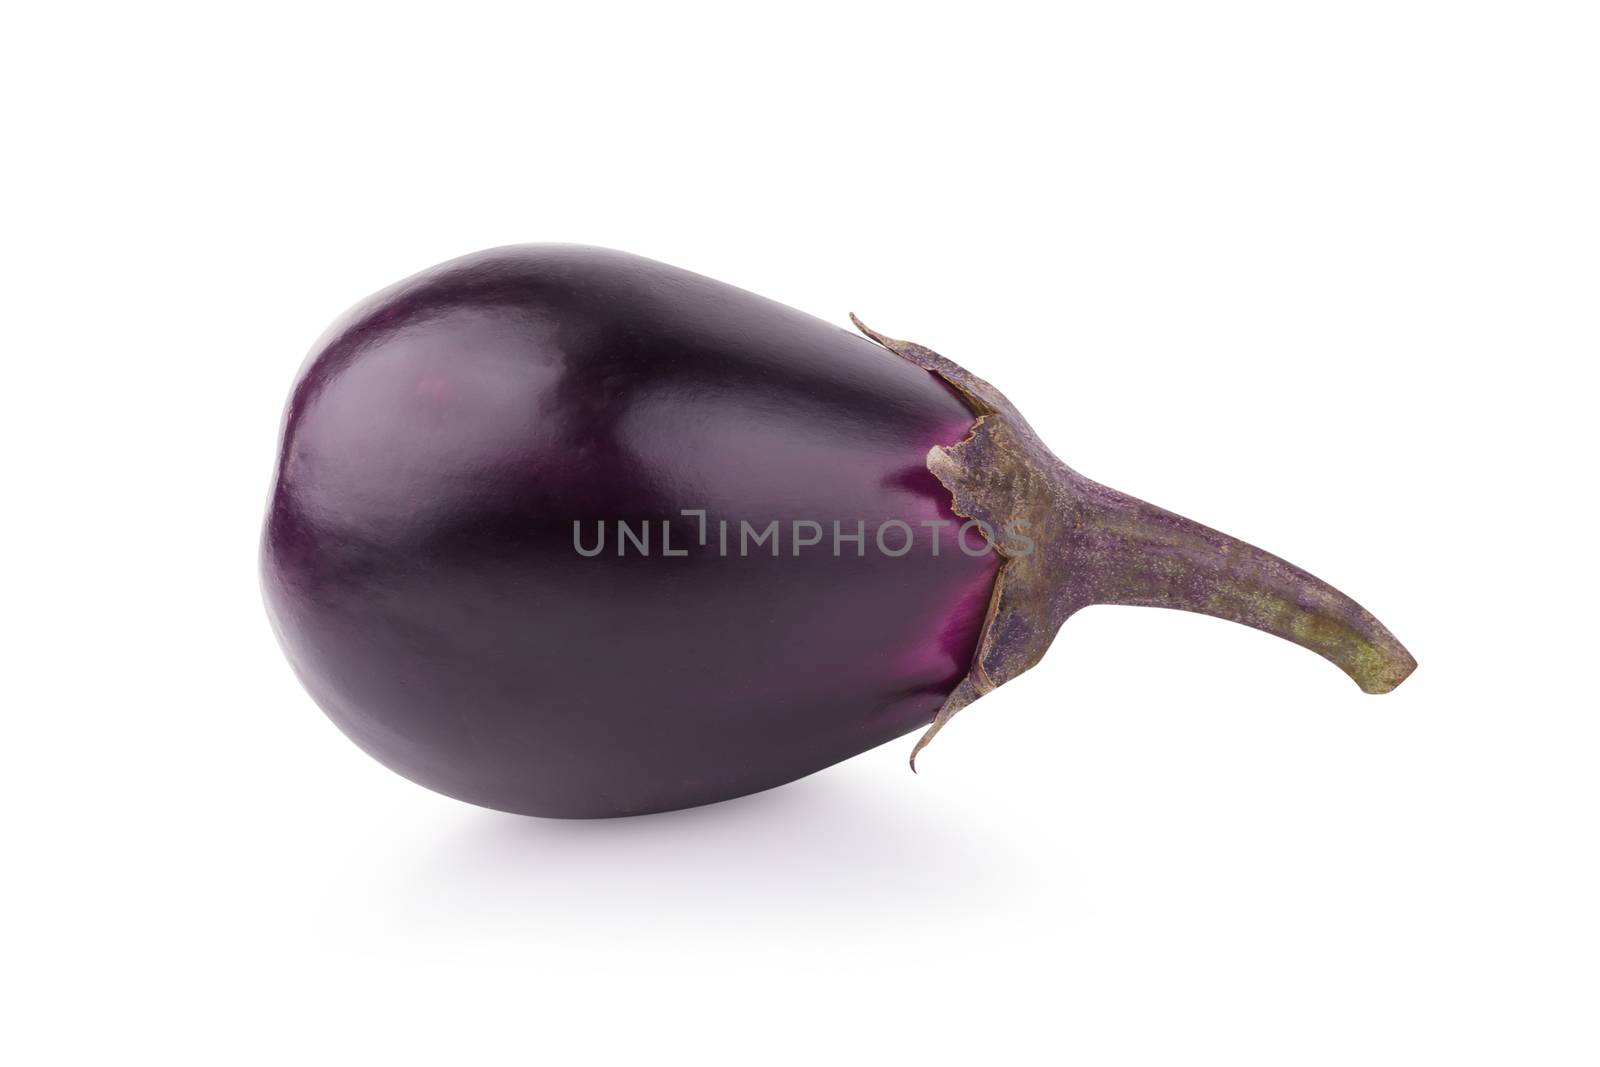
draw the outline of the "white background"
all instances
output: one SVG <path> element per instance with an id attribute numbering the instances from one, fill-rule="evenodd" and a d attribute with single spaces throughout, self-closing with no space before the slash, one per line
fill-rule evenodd
<path id="1" fill-rule="evenodd" d="M 1594 365 L 1600 353 L 1600 43 L 1592 4 L 1381 2 L 1332 4 L 810 5 L 24 5 L 3 30 L 6 590 L 2 1056 L 8 1063 L 553 1063 L 1594 1064 L 1600 1060 L 1600 712 L 1595 695 Z M 480 811 L 405 783 L 347 743 L 303 694 L 274 643 L 260 605 L 254 558 L 282 400 L 307 346 L 345 305 L 413 270 L 483 246 L 548 239 L 617 246 L 735 283 L 842 324 L 848 311 L 956 357 L 1010 393 L 1057 452 L 1084 473 L 1275 550 L 1352 593 L 1406 640 L 1422 666 L 1393 696 L 1370 698 L 1320 659 L 1259 633 L 1179 613 L 1098 608 L 1071 619 L 1044 665 L 963 714 L 908 773 L 909 737 L 781 790 L 700 810 L 624 821 L 561 824 Z"/>

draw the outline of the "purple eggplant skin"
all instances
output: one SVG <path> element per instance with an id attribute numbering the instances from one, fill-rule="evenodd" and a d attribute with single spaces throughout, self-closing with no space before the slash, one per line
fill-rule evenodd
<path id="1" fill-rule="evenodd" d="M 957 549 L 949 526 L 937 551 L 927 522 L 962 523 L 926 462 L 930 448 L 967 438 L 976 416 L 951 385 L 862 337 L 729 285 L 629 254 L 580 246 L 534 245 L 479 252 L 415 275 L 360 304 L 320 339 L 298 375 L 286 412 L 261 550 L 264 596 L 274 629 L 302 683 L 340 730 L 387 767 L 435 791 L 489 808 L 547 817 L 600 817 L 661 811 L 719 801 L 786 783 L 926 725 L 969 670 L 1002 559 Z M 785 532 L 780 555 L 715 551 L 719 519 L 761 527 L 776 518 Z M 896 518 L 918 533 L 905 556 L 877 552 L 869 531 Z M 652 528 L 652 552 L 617 551 L 616 521 Z M 794 555 L 787 534 L 794 519 L 819 523 L 824 544 Z M 864 521 L 869 543 L 829 550 L 834 520 L 849 535 Z M 575 550 L 574 522 L 591 548 L 600 522 L 609 530 L 604 550 L 591 558 Z M 677 552 L 662 553 L 663 523 Z"/>

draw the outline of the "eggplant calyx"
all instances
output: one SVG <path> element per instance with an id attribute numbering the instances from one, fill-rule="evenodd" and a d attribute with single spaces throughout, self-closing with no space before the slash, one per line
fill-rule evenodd
<path id="1" fill-rule="evenodd" d="M 1371 694 L 1392 691 L 1415 669 L 1416 661 L 1387 628 L 1352 599 L 1298 567 L 1239 540 L 1085 478 L 1053 455 L 1000 390 L 924 346 L 888 337 L 868 328 L 852 313 L 851 320 L 869 339 L 948 382 L 968 403 L 977 419 L 966 440 L 929 450 L 927 467 L 951 493 L 954 513 L 978 522 L 1002 561 L 970 671 L 950 694 L 911 753 L 912 770 L 918 754 L 959 710 L 1040 662 L 1065 619 L 1090 603 L 1164 607 L 1209 615 L 1275 634 L 1326 657 Z"/>

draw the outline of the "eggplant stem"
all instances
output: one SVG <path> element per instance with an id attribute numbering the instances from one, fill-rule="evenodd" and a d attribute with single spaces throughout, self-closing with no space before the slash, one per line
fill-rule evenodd
<path id="1" fill-rule="evenodd" d="M 1417 661 L 1382 623 L 1348 596 L 1309 573 L 1269 553 L 1196 522 L 1086 479 L 1074 472 L 1066 583 L 1078 605 L 1113 604 L 1169 608 L 1214 616 L 1268 632 L 1322 655 L 1350 676 L 1365 692 L 1378 694 L 1390 692 L 1413 672 Z"/>
<path id="2" fill-rule="evenodd" d="M 1090 603 L 1162 607 L 1210 615 L 1275 634 L 1331 660 L 1368 693 L 1387 693 L 1399 685 L 1417 666 L 1410 654 L 1372 614 L 1327 583 L 1273 555 L 1200 524 L 1084 478 L 1054 456 L 1001 391 L 930 348 L 876 332 L 850 316 L 864 335 L 916 366 L 941 377 L 965 399 L 975 419 L 967 438 L 929 449 L 927 467 L 951 493 L 952 512 L 995 530 L 1024 535 L 1014 547 L 994 543 L 1004 557 L 969 672 L 947 699 L 912 752 L 911 763 L 956 712 L 1039 663 L 1065 619 Z"/>

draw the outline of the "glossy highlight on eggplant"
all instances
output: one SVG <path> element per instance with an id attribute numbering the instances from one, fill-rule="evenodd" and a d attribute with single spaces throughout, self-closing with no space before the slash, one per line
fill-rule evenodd
<path id="1" fill-rule="evenodd" d="M 262 583 L 270 620 L 300 680 L 336 725 L 382 764 L 433 790 L 489 808 L 552 817 L 609 817 L 700 805 L 783 784 L 949 716 L 1036 662 L 1063 620 L 1086 603 L 1142 603 L 1206 612 L 1277 633 L 1331 658 L 1372 692 L 1394 687 L 1415 663 L 1374 618 L 1316 579 L 1260 551 L 1081 478 L 1047 452 L 1000 393 L 931 351 L 870 332 L 860 336 L 731 286 L 625 253 L 579 246 L 537 245 L 488 250 L 429 269 L 362 302 L 324 335 L 305 362 L 289 398 L 262 542 Z"/>

